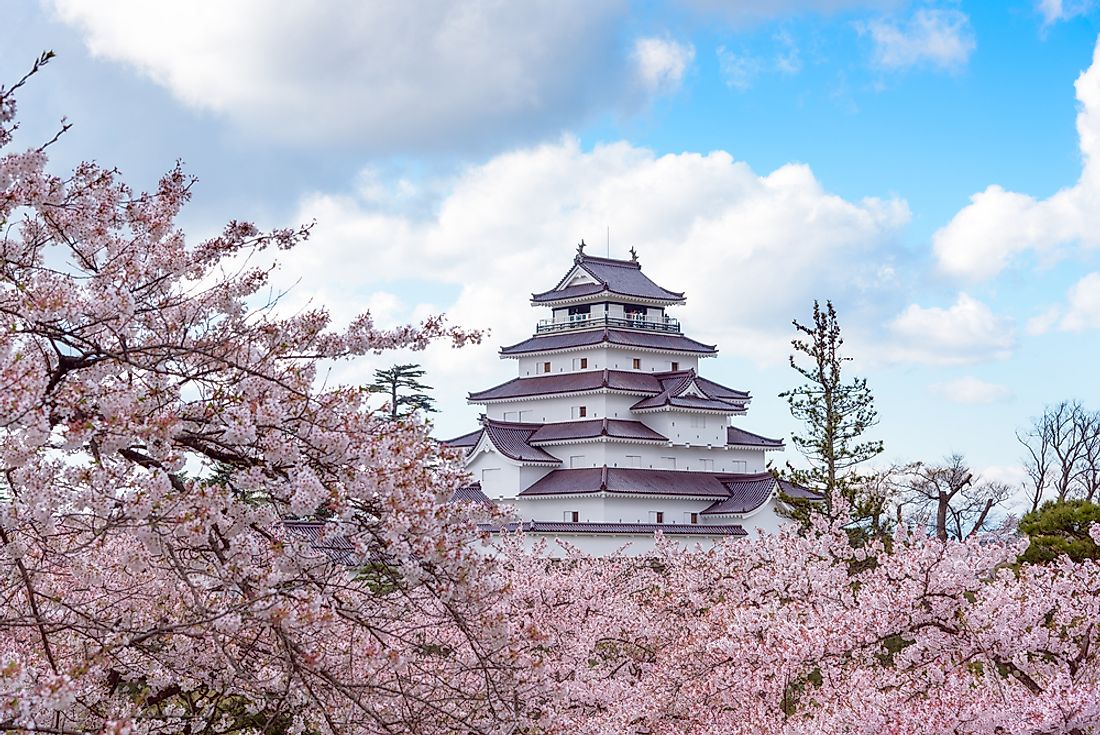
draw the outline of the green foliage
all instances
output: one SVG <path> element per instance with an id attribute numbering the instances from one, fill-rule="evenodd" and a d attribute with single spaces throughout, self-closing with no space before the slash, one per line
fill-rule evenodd
<path id="1" fill-rule="evenodd" d="M 389 395 L 389 413 L 391 420 L 410 415 L 417 411 L 430 412 L 437 412 L 433 398 L 425 392 L 434 389 L 420 382 L 425 372 L 418 364 L 400 364 L 387 369 L 375 370 L 373 381 L 368 387 L 373 392 L 385 393 Z"/>
<path id="2" fill-rule="evenodd" d="M 863 433 L 878 422 L 872 395 L 864 378 L 853 378 L 846 382 L 842 371 L 843 363 L 852 358 L 841 355 L 843 340 L 835 309 L 829 300 L 823 310 L 815 300 L 812 325 L 804 325 L 794 319 L 793 323 L 799 335 L 791 342 L 795 352 L 800 353 L 806 365 L 791 355 L 789 365 L 807 381 L 803 385 L 779 395 L 787 399 L 792 415 L 805 425 L 805 434 L 792 436 L 793 442 L 809 463 L 809 469 L 796 469 L 789 465 L 784 475 L 791 483 L 823 495 L 824 502 L 784 496 L 790 517 L 805 522 L 813 512 L 824 512 L 832 516 L 835 498 L 847 500 L 854 518 L 865 520 L 876 515 L 874 509 L 862 507 L 861 478 L 852 470 L 855 466 L 872 458 L 883 451 L 882 441 L 861 441 Z"/>
<path id="3" fill-rule="evenodd" d="M 1049 563 L 1064 553 L 1077 563 L 1087 559 L 1100 559 L 1100 549 L 1088 534 L 1092 523 L 1100 523 L 1100 505 L 1083 500 L 1071 500 L 1060 502 L 1048 501 L 1037 510 L 1023 516 L 1018 525 L 1019 530 L 1030 538 L 1030 545 L 1019 561 L 1026 563 Z"/>

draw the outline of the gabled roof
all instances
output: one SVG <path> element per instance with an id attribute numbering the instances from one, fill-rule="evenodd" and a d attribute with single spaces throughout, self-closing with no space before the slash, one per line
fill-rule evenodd
<path id="1" fill-rule="evenodd" d="M 619 370 L 604 370 L 549 374 L 515 379 L 483 391 L 469 394 L 468 401 L 474 403 L 521 398 L 533 396 L 592 391 L 604 389 L 615 390 L 642 395 L 659 395 L 678 387 L 686 388 L 690 383 L 683 381 L 688 375 L 694 376 L 694 370 L 657 373 L 647 373 Z M 705 390 L 708 396 L 721 401 L 733 400 L 742 404 L 750 398 L 748 393 L 731 389 L 695 377 L 696 385 Z M 725 405 L 725 409 L 742 410 L 744 405 L 735 407 L 731 403 Z"/>
<path id="2" fill-rule="evenodd" d="M 503 456 L 518 462 L 560 465 L 560 460 L 542 449 L 531 445 L 529 441 L 531 437 L 542 425 L 538 424 L 500 421 L 482 417 L 484 436 Z"/>
<path id="3" fill-rule="evenodd" d="M 479 442 L 483 429 L 479 428 L 476 430 L 452 439 L 440 440 L 439 444 L 449 447 L 472 449 Z"/>
<path id="4" fill-rule="evenodd" d="M 488 498 L 482 490 L 479 482 L 475 482 L 468 485 L 457 488 L 452 494 L 448 502 L 453 503 L 463 502 L 481 504 L 493 504 L 493 501 Z"/>
<path id="5" fill-rule="evenodd" d="M 731 479 L 722 480 L 722 484 L 728 489 L 728 497 L 718 501 L 702 511 L 703 515 L 728 514 L 739 514 L 748 512 L 757 508 L 765 502 L 777 488 L 777 482 L 774 476 L 767 472 L 750 475 L 746 475 Z"/>
<path id="6" fill-rule="evenodd" d="M 667 524 L 645 523 L 612 523 L 529 521 L 521 523 L 510 523 L 501 525 L 487 524 L 478 524 L 480 530 L 496 533 L 501 531 L 510 532 L 522 531 L 528 533 L 552 533 L 558 535 L 578 534 L 583 535 L 598 534 L 617 534 L 634 535 L 653 534 L 660 531 L 663 535 L 682 536 L 744 536 L 748 534 L 741 525 L 733 524 Z"/>
<path id="7" fill-rule="evenodd" d="M 570 331 L 533 337 L 516 344 L 502 348 L 499 353 L 504 357 L 606 344 L 631 348 L 653 349 L 664 351 L 697 354 L 709 357 L 718 353 L 715 345 L 707 345 L 679 334 L 637 332 L 605 328 L 601 329 Z"/>
<path id="8" fill-rule="evenodd" d="M 641 441 L 667 442 L 668 438 L 655 431 L 641 422 L 635 421 L 603 418 L 581 421 L 575 421 L 545 424 L 530 437 L 529 442 L 534 445 L 564 441 L 602 437 Z"/>
<path id="9" fill-rule="evenodd" d="M 766 450 L 773 449 L 781 449 L 785 446 L 783 440 L 767 438 L 739 428 L 731 426 L 727 428 L 727 444 L 732 445 L 741 446 L 760 447 Z"/>
<path id="10" fill-rule="evenodd" d="M 713 382 L 699 378 L 694 370 L 654 373 L 662 391 L 651 397 L 643 399 L 632 406 L 631 410 L 653 410 L 667 407 L 701 411 L 738 412 L 744 411 L 749 396 L 747 392 L 730 389 Z"/>
<path id="11" fill-rule="evenodd" d="M 684 301 L 684 293 L 670 291 L 659 286 L 642 273 L 640 265 L 636 260 L 622 260 L 595 257 L 579 253 L 574 260 L 575 264 L 552 290 L 532 295 L 532 302 L 544 303 L 584 297 L 604 293 L 614 294 L 654 301 L 677 303 Z M 597 282 L 567 285 L 579 269 Z"/>

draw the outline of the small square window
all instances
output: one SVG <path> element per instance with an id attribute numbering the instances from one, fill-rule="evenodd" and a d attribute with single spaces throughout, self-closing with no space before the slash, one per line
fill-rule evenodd
<path id="1" fill-rule="evenodd" d="M 660 524 L 664 524 L 664 512 L 655 512 L 655 522 Z"/>
<path id="2" fill-rule="evenodd" d="M 586 358 L 581 358 L 580 361 L 580 369 L 587 369 L 588 365 L 588 359 Z"/>
<path id="3" fill-rule="evenodd" d="M 641 369 L 641 358 L 633 358 L 632 363 L 632 368 L 636 370 Z"/>
<path id="4" fill-rule="evenodd" d="M 564 520 L 567 522 L 572 522 L 574 523 L 579 522 L 579 511 L 565 511 L 564 516 Z"/>
<path id="5" fill-rule="evenodd" d="M 543 372 L 548 374 L 551 370 L 551 363 L 549 362 L 544 362 L 543 365 Z"/>
<path id="6" fill-rule="evenodd" d="M 671 370 L 674 371 L 678 371 L 679 369 L 679 363 L 674 361 L 675 362 L 671 362 Z"/>
<path id="7" fill-rule="evenodd" d="M 587 416 L 587 406 L 578 406 L 578 416 L 582 418 Z"/>
<path id="8" fill-rule="evenodd" d="M 693 524 L 698 524 L 698 513 L 691 513 L 690 516 L 690 523 Z"/>

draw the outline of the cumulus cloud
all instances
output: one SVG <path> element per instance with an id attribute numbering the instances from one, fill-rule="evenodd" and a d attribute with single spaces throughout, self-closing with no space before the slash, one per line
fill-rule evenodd
<path id="1" fill-rule="evenodd" d="M 1080 106 L 1077 121 L 1083 165 L 1081 176 L 1074 185 L 1062 189 L 1046 199 L 1038 199 L 1027 194 L 1008 191 L 998 185 L 992 185 L 971 197 L 970 203 L 933 235 L 933 246 L 939 268 L 948 274 L 974 280 L 991 278 L 1027 254 L 1048 262 L 1063 256 L 1069 247 L 1077 245 L 1089 248 L 1100 248 L 1100 207 L 1095 206 L 1100 197 L 1100 44 L 1098 43 L 1091 66 L 1075 80 L 1076 93 Z"/>
<path id="2" fill-rule="evenodd" d="M 355 144 L 372 151 L 446 149 L 554 134 L 594 112 L 616 105 L 628 108 L 643 102 L 646 90 L 635 82 L 633 65 L 617 41 L 628 9 L 625 0 L 593 3 L 582 0 L 536 0 L 519 4 L 489 0 L 382 2 L 284 0 L 276 8 L 261 0 L 200 0 L 177 4 L 127 0 L 90 4 L 72 0 L 48 0 L 61 20 L 79 29 L 93 54 L 131 65 L 190 106 L 223 115 L 254 135 L 297 142 Z M 664 61 L 646 67 L 662 85 L 678 78 L 686 49 L 666 42 Z"/>
<path id="3" fill-rule="evenodd" d="M 956 9 L 944 8 L 920 8 L 910 18 L 902 22 L 880 19 L 858 23 L 856 27 L 861 34 L 869 36 L 872 42 L 872 61 L 875 66 L 888 70 L 897 70 L 920 66 L 928 66 L 945 70 L 955 70 L 965 66 L 976 46 L 975 38 L 967 15 Z"/>
<path id="4" fill-rule="evenodd" d="M 890 329 L 897 340 L 894 350 L 896 359 L 933 364 L 963 364 L 1010 357 L 1015 344 L 1014 330 L 1009 320 L 995 315 L 986 305 L 962 292 L 949 308 L 933 307 L 925 308 L 913 303 L 891 322 Z"/>
<path id="5" fill-rule="evenodd" d="M 1070 288 L 1067 297 L 1067 309 L 1059 321 L 1059 328 L 1064 331 L 1080 331 L 1086 329 L 1100 328 L 1100 273 L 1092 272 L 1082 278 Z"/>
<path id="6" fill-rule="evenodd" d="M 694 59 L 695 51 L 691 44 L 683 44 L 660 38 L 641 38 L 636 40 L 633 52 L 633 58 L 637 66 L 638 73 L 645 87 L 655 92 L 668 92 L 678 89 L 685 73 Z"/>
<path id="7" fill-rule="evenodd" d="M 629 247 L 636 246 L 645 269 L 664 286 L 688 292 L 688 305 L 675 309 L 691 336 L 719 344 L 724 356 L 781 365 L 789 350 L 790 318 L 806 311 L 813 298 L 832 298 L 844 314 L 854 314 L 853 302 L 894 303 L 896 289 L 882 285 L 897 234 L 910 218 L 906 203 L 895 199 L 848 201 L 825 190 L 806 165 L 787 165 L 763 176 L 725 153 L 662 155 L 621 142 L 585 151 L 571 138 L 559 142 L 502 154 L 457 174 L 434 209 L 404 213 L 376 205 L 372 186 L 350 194 L 316 193 L 305 198 L 292 219 L 318 222 L 308 249 L 295 253 L 291 269 L 303 279 L 296 291 L 330 306 L 341 318 L 360 311 L 369 292 L 401 288 L 410 309 L 445 311 L 457 324 L 494 329 L 485 346 L 455 352 L 443 347 L 414 358 L 427 364 L 435 383 L 455 385 L 441 400 L 445 414 L 472 415 L 461 393 L 514 377 L 514 363 L 497 360 L 497 348 L 530 337 L 535 320 L 546 316 L 526 306 L 530 293 L 551 287 L 572 263 L 574 244 L 587 236 L 590 253 L 605 253 L 605 230 L 611 225 L 610 255 L 624 258 Z"/>
<path id="8" fill-rule="evenodd" d="M 1012 391 L 1006 386 L 995 384 L 972 377 L 964 377 L 958 379 L 937 383 L 930 386 L 932 392 L 954 403 L 967 404 L 987 404 L 1007 400 L 1013 396 Z"/>

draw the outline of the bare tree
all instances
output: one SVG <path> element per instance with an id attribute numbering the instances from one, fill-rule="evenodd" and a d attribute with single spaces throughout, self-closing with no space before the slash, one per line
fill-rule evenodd
<path id="1" fill-rule="evenodd" d="M 1086 410 L 1079 401 L 1063 401 L 1053 406 L 1048 406 L 1040 417 L 1035 418 L 1027 431 L 1016 436 L 1026 451 L 1024 462 L 1029 478 L 1028 492 L 1032 511 L 1036 510 L 1049 492 L 1060 502 L 1074 496 L 1092 499 L 1100 495 L 1100 414 Z"/>
<path id="2" fill-rule="evenodd" d="M 1014 490 L 1005 483 L 981 480 L 975 477 L 962 455 L 956 454 L 947 458 L 942 466 L 918 463 L 909 466 L 904 482 L 902 512 L 909 520 L 927 526 L 938 538 L 962 540 L 988 528 L 992 510 L 1009 497 Z"/>

